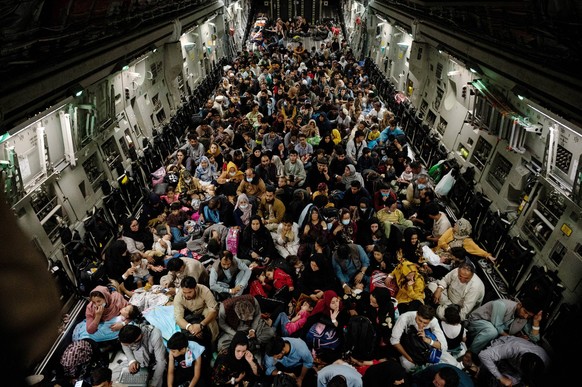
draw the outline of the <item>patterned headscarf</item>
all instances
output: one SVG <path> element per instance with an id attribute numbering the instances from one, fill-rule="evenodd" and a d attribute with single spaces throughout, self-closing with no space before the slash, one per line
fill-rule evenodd
<path id="1" fill-rule="evenodd" d="M 252 214 L 252 206 L 250 203 L 248 196 L 245 194 L 240 194 L 237 199 L 237 201 L 235 205 L 235 211 L 238 207 L 242 211 L 241 220 L 243 224 L 248 225 L 250 218 Z M 245 199 L 248 205 L 246 209 L 240 208 L 240 206 Z"/>
<path id="2" fill-rule="evenodd" d="M 65 350 L 61 358 L 60 362 L 67 376 L 72 377 L 78 377 L 83 374 L 85 370 L 89 365 L 93 353 L 92 348 L 89 342 L 85 340 L 79 340 L 71 343 Z"/>
<path id="3" fill-rule="evenodd" d="M 472 227 L 470 223 L 467 219 L 463 218 L 459 218 L 456 224 L 457 228 L 457 229 L 454 233 L 454 238 L 457 239 L 464 239 L 470 236 L 472 232 Z"/>

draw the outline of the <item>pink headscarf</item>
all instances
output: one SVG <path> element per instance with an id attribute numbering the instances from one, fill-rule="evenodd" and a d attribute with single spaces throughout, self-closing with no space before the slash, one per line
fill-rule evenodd
<path id="1" fill-rule="evenodd" d="M 110 293 L 106 286 L 96 286 L 90 293 L 96 292 L 100 293 L 106 302 L 106 306 L 99 322 L 108 321 L 120 315 L 120 312 L 123 307 L 127 306 L 128 303 L 119 292 Z M 96 305 L 91 301 L 86 308 L 87 332 L 91 334 L 97 331 L 98 324 L 95 320 L 95 313 Z"/>

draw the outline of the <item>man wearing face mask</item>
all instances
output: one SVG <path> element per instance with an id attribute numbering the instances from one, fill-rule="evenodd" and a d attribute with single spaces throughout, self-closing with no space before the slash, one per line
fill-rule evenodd
<path id="1" fill-rule="evenodd" d="M 373 198 L 374 210 L 379 211 L 386 207 L 389 200 L 390 199 L 397 201 L 397 195 L 387 183 L 383 182 L 378 186 L 378 191 L 375 192 Z"/>
<path id="2" fill-rule="evenodd" d="M 128 360 L 128 369 L 130 373 L 134 374 L 140 371 L 141 368 L 147 368 L 153 370 L 153 374 L 150 379 L 149 386 L 156 387 L 161 387 L 163 384 L 163 376 L 166 365 L 166 349 L 163 342 L 161 331 L 152 325 L 145 324 L 141 326 L 133 325 L 127 325 L 120 330 L 119 337 L 123 351 Z"/>
<path id="3" fill-rule="evenodd" d="M 404 208 L 408 210 L 410 214 L 417 209 L 420 204 L 420 195 L 421 191 L 426 189 L 429 185 L 429 179 L 427 174 L 421 173 L 408 186 L 406 192 L 406 200 L 402 201 Z"/>
<path id="4" fill-rule="evenodd" d="M 237 190 L 237 195 L 246 194 L 250 198 L 254 198 L 261 199 L 266 191 L 266 187 L 264 182 L 261 178 L 256 175 L 255 170 L 251 168 L 247 168 L 245 172 L 245 178 L 240 184 Z"/>

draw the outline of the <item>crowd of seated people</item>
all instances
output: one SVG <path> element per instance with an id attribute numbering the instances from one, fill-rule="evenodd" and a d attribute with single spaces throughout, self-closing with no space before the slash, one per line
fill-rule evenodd
<path id="1" fill-rule="evenodd" d="M 405 133 L 398 126 L 398 117 L 387 108 L 347 44 L 335 35 L 319 47 L 289 50 L 283 43 L 241 52 L 231 65 L 225 67 L 222 81 L 204 106 L 200 125 L 183 129 L 184 145 L 168 158 L 165 178 L 156 177 L 142 218 L 130 219 L 121 237 L 109 246 L 104 259 L 110 286 L 99 286 L 91 292 L 85 320 L 78 326 L 76 340 L 118 340 L 127 356 L 131 373 L 149 368 L 152 386 L 254 385 L 288 378 L 298 386 L 422 385 L 470 385 L 497 379 L 504 385 L 532 378 L 532 364 L 548 365 L 544 351 L 512 375 L 491 366 L 497 339 L 510 335 L 532 345 L 539 341 L 542 299 L 484 301 L 484 285 L 475 270 L 476 259 L 496 259 L 471 239 L 471 223 L 462 218 L 452 224 L 434 203 L 433 187 L 424 165 L 408 156 Z M 272 28 L 279 40 L 306 28 L 302 18 L 292 26 L 278 20 Z M 270 27 L 262 20 L 259 28 Z"/>

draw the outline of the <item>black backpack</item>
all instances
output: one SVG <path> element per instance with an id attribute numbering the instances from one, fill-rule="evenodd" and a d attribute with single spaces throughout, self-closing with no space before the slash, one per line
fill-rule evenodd
<path id="1" fill-rule="evenodd" d="M 350 355 L 359 360 L 368 360 L 372 359 L 375 345 L 376 334 L 374 326 L 370 319 L 364 316 L 356 315 L 357 316 L 352 316 L 348 322 L 345 333 L 345 345 L 346 355 Z"/>

